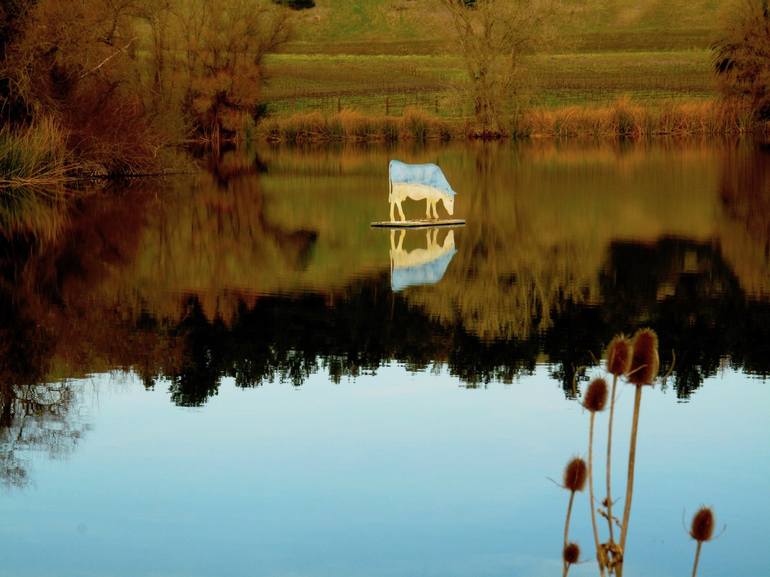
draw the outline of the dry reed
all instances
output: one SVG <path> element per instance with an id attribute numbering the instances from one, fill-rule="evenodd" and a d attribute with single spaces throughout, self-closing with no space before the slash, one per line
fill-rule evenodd
<path id="1" fill-rule="evenodd" d="M 0 189 L 10 189 L 26 187 L 51 187 L 51 190 L 69 180 L 75 167 L 66 146 L 66 132 L 50 118 L 43 118 L 40 122 L 25 129 L 13 131 L 6 128 L 0 131 Z"/>
<path id="2" fill-rule="evenodd" d="M 293 144 L 302 144 L 322 142 L 386 142 L 409 141 L 423 142 L 430 141 L 446 141 L 458 137 L 461 133 L 458 127 L 414 106 L 405 110 L 402 116 L 370 116 L 351 109 L 344 109 L 335 114 L 325 115 L 317 111 L 302 113 L 297 113 L 287 117 L 275 117 L 266 120 L 257 127 L 262 136 L 269 141 Z"/>
<path id="3" fill-rule="evenodd" d="M 767 124 L 756 122 L 748 110 L 735 102 L 711 100 L 648 105 L 637 104 L 624 96 L 608 106 L 570 106 L 551 109 L 536 109 L 526 112 L 518 117 L 512 131 L 513 135 L 535 137 L 618 137 L 636 139 L 657 136 L 675 136 L 739 134 L 767 130 Z"/>

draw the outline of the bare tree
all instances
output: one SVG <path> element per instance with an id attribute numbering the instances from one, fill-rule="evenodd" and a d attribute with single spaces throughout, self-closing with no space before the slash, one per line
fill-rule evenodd
<path id="1" fill-rule="evenodd" d="M 472 3 L 465 0 L 439 0 L 450 16 L 465 66 L 476 125 L 476 131 L 481 137 L 498 135 L 505 131 L 506 109 L 516 97 L 519 86 L 519 75 L 523 56 L 543 43 L 548 36 L 549 26 L 555 13 L 555 3 L 551 0 L 476 0 Z"/>
<path id="2" fill-rule="evenodd" d="M 739 0 L 728 5 L 726 17 L 722 19 L 725 23 L 721 37 L 713 46 L 714 65 L 723 94 L 730 99 L 736 99 L 748 105 L 757 120 L 770 120 L 770 8 L 767 0 Z"/>
<path id="3" fill-rule="evenodd" d="M 235 125 L 244 114 L 254 113 L 258 104 L 264 77 L 264 57 L 289 40 L 291 31 L 289 10 L 265 1 L 243 0 L 194 0 L 187 4 L 188 11 L 182 22 L 183 36 L 187 45 L 183 49 L 190 80 L 188 101 L 200 127 L 209 135 L 216 146 L 222 129 L 235 130 Z"/>

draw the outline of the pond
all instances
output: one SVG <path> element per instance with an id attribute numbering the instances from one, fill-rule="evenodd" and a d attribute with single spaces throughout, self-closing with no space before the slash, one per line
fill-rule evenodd
<path id="1" fill-rule="evenodd" d="M 133 183 L 62 206 L 38 202 L 0 215 L 0 576 L 486 577 L 559 575 L 567 492 L 557 485 L 569 458 L 587 454 L 588 415 L 579 402 L 590 379 L 606 375 L 601 359 L 612 336 L 649 326 L 658 331 L 662 377 L 644 392 L 640 414 L 633 506 L 626 549 L 625 577 L 684 575 L 691 570 L 695 545 L 688 535 L 690 517 L 702 504 L 714 506 L 719 537 L 703 547 L 699 575 L 770 575 L 768 478 L 770 469 L 770 149 L 744 142 L 548 143 L 292 149 L 260 146 L 201 160 L 200 174 Z M 440 164 L 457 193 L 454 215 L 468 222 L 463 228 L 400 231 L 369 228 L 387 217 L 387 165 L 390 158 Z M 612 474 L 616 511 L 622 511 L 634 388 L 622 381 L 618 386 Z M 570 533 L 584 551 L 569 575 L 596 575 L 588 497 L 577 494 Z M 607 414 L 597 415 L 595 489 L 603 499 Z M 407 216 L 424 216 L 425 204 L 406 202 Z"/>

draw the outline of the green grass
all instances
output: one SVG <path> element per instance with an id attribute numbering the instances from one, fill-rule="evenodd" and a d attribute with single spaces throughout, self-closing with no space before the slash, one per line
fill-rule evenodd
<path id="1" fill-rule="evenodd" d="M 559 30 L 568 39 L 581 39 L 587 49 L 674 49 L 706 46 L 719 20 L 719 0 L 606 0 L 575 0 L 562 3 L 563 9 L 559 16 Z M 446 41 L 440 32 L 447 29 L 448 20 L 437 0 L 316 0 L 316 8 L 299 12 L 297 29 L 300 41 L 325 44 L 331 47 L 341 42 L 365 45 L 382 42 L 395 44 L 413 41 Z"/>
<path id="2" fill-rule="evenodd" d="M 417 105 L 446 118 L 467 115 L 454 87 L 464 76 L 462 60 L 456 55 L 330 55 L 277 54 L 267 60 L 273 78 L 264 93 L 272 113 L 287 113 L 314 110 L 333 112 L 340 108 L 353 108 L 369 114 L 400 114 L 404 107 Z M 709 51 L 705 49 L 683 50 L 547 54 L 533 56 L 528 60 L 529 80 L 525 88 L 532 105 L 550 107 L 585 104 L 608 104 L 624 94 L 642 103 L 688 99 L 703 99 L 715 96 L 715 83 L 711 72 Z"/>
<path id="3" fill-rule="evenodd" d="M 7 194 L 14 189 L 30 187 L 53 187 L 52 189 L 68 180 L 68 174 L 73 167 L 65 143 L 64 133 L 56 123 L 49 119 L 44 119 L 37 124 L 19 131 L 12 131 L 7 127 L 0 130 L 0 193 Z"/>
<path id="4" fill-rule="evenodd" d="M 270 113 L 284 114 L 314 110 L 330 113 L 343 108 L 353 108 L 367 114 L 400 114 L 405 107 L 418 105 L 442 117 L 467 116 L 469 112 L 457 94 L 456 86 L 464 77 L 463 63 L 454 48 L 451 35 L 440 33 L 449 29 L 450 22 L 436 0 L 316 0 L 317 7 L 298 14 L 296 39 L 267 60 L 273 79 L 264 92 Z M 709 44 L 714 40 L 719 22 L 719 0 L 640 0 L 631 4 L 625 0 L 581 0 L 567 4 L 558 24 L 561 38 L 548 52 L 528 59 L 529 79 L 525 88 L 530 105 L 549 107 L 586 104 L 604 105 L 626 95 L 643 104 L 712 98 L 717 94 L 710 64 Z"/>

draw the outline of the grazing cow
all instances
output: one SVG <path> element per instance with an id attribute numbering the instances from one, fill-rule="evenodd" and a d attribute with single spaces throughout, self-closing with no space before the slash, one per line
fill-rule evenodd
<path id="1" fill-rule="evenodd" d="M 391 229 L 390 242 L 391 288 L 395 293 L 411 286 L 435 284 L 442 279 L 453 257 L 457 251 L 455 247 L 454 232 L 450 230 L 445 237 L 442 244 L 438 244 L 438 228 L 426 229 L 426 249 L 419 248 L 407 251 L 402 248 L 406 234 L 405 230 L 400 229 L 398 243 L 395 239 L 396 231 Z"/>
<path id="2" fill-rule="evenodd" d="M 408 164 L 392 159 L 389 164 L 389 191 L 390 217 L 391 221 L 395 221 L 394 210 L 397 206 L 401 221 L 406 220 L 401 203 L 408 198 L 415 200 L 426 200 L 426 219 L 439 219 L 436 204 L 441 200 L 448 215 L 453 214 L 455 192 L 451 187 L 440 167 L 434 164 Z"/>

